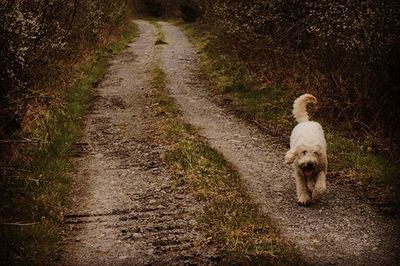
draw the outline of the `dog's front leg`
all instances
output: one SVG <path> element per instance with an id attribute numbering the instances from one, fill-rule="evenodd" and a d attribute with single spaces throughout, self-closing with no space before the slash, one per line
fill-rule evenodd
<path id="1" fill-rule="evenodd" d="M 314 189 L 312 193 L 313 200 L 314 199 L 319 199 L 325 193 L 326 189 L 326 172 L 324 171 L 320 171 L 318 174 Z"/>
<path id="2" fill-rule="evenodd" d="M 296 188 L 298 199 L 298 204 L 303 205 L 303 206 L 308 205 L 311 201 L 311 199 L 309 191 L 307 186 L 307 182 L 305 178 L 296 171 L 295 173 L 296 183 Z"/>

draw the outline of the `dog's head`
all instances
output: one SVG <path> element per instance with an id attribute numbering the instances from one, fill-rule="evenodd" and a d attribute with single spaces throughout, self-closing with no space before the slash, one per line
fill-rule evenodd
<path id="1" fill-rule="evenodd" d="M 285 162 L 288 164 L 293 164 L 301 171 L 304 176 L 309 177 L 317 173 L 320 167 L 322 160 L 322 147 L 318 145 L 306 145 L 302 144 L 297 146 L 286 153 L 285 158 Z"/>

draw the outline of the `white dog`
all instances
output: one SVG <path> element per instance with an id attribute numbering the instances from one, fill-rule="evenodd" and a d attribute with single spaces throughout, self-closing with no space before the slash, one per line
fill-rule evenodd
<path id="1" fill-rule="evenodd" d="M 324 193 L 326 189 L 327 159 L 327 155 L 326 142 L 323 129 L 319 123 L 313 121 L 309 121 L 309 117 L 307 111 L 307 103 L 317 104 L 317 100 L 312 94 L 304 94 L 294 101 L 292 113 L 298 123 L 292 131 L 290 138 L 290 149 L 285 156 L 285 163 L 294 165 L 294 173 L 296 180 L 296 187 L 299 205 L 308 205 L 313 197 L 314 200 L 320 195 Z"/>

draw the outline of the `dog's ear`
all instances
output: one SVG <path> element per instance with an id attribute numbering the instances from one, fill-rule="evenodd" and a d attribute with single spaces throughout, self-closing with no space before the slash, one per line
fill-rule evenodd
<path id="1" fill-rule="evenodd" d="M 295 159 L 297 154 L 296 151 L 291 149 L 291 150 L 288 151 L 285 156 L 285 163 L 287 164 L 291 164 L 293 163 Z"/>

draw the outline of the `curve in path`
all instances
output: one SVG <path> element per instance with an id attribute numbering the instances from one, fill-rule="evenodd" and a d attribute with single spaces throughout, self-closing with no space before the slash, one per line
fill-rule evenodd
<path id="1" fill-rule="evenodd" d="M 290 168 L 283 164 L 284 147 L 274 143 L 272 139 L 260 132 L 257 128 L 250 126 L 227 112 L 213 102 L 200 82 L 196 77 L 198 58 L 196 50 L 179 28 L 163 21 L 162 26 L 165 33 L 167 43 L 162 52 L 162 59 L 164 68 L 169 80 L 169 89 L 188 122 L 198 128 L 202 136 L 229 161 L 235 165 L 246 183 L 249 193 L 256 202 L 260 204 L 262 210 L 275 220 L 281 229 L 283 235 L 297 246 L 298 250 L 312 263 L 320 265 L 392 265 L 398 263 L 399 242 L 398 244 L 399 229 L 394 218 L 386 217 L 379 214 L 365 202 L 354 196 L 353 192 L 344 186 L 332 183 L 328 184 L 328 194 L 322 202 L 309 208 L 298 207 L 295 198 L 295 187 Z"/>
<path id="2" fill-rule="evenodd" d="M 98 94 L 87 120 L 84 136 L 80 143 L 81 150 L 76 160 L 78 167 L 74 188 L 73 205 L 72 211 L 64 217 L 70 230 L 66 233 L 65 246 L 65 253 L 60 264 L 69 265 L 142 265 L 209 264 L 213 251 L 204 245 L 202 237 L 196 230 L 195 213 L 202 209 L 202 205 L 187 194 L 188 189 L 184 186 L 178 186 L 159 160 L 163 147 L 154 140 L 156 126 L 160 119 L 151 108 L 155 102 L 149 82 L 148 70 L 159 56 L 158 50 L 154 45 L 156 38 L 156 31 L 153 25 L 142 21 L 137 21 L 141 35 L 121 54 L 115 57 L 98 89 Z"/>

